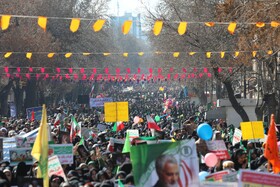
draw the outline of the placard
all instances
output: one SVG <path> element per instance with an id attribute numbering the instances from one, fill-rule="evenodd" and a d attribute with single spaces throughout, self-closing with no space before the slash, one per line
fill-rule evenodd
<path id="1" fill-rule="evenodd" d="M 117 108 L 117 104 L 113 102 L 108 102 L 110 103 L 105 103 L 104 106 L 104 110 L 105 122 L 116 122 L 117 120 L 117 112 L 116 114 Z"/>
<path id="2" fill-rule="evenodd" d="M 230 173 L 230 171 L 226 170 L 222 171 L 216 172 L 207 176 L 206 177 L 206 181 L 219 181 L 221 182 L 224 175 L 226 175 Z"/>
<path id="3" fill-rule="evenodd" d="M 236 145 L 235 144 L 240 142 L 242 137 L 242 131 L 240 129 L 236 128 L 235 129 L 233 137 L 232 144 L 232 145 Z"/>
<path id="4" fill-rule="evenodd" d="M 55 175 L 63 177 L 66 182 L 67 180 L 67 179 L 65 175 L 64 171 L 57 156 L 55 155 L 53 156 L 48 158 L 48 176 L 51 177 L 53 175 Z"/>
<path id="5" fill-rule="evenodd" d="M 42 107 L 40 106 L 41 107 L 37 107 L 27 108 L 26 111 L 27 117 L 30 121 L 32 116 L 32 111 L 34 111 L 35 120 L 40 121 L 42 117 Z"/>
<path id="6" fill-rule="evenodd" d="M 104 104 L 107 102 L 111 102 L 114 100 L 111 98 L 90 98 L 90 106 L 91 108 L 96 107 L 104 107 Z"/>
<path id="7" fill-rule="evenodd" d="M 241 122 L 240 125 L 241 127 L 243 140 L 255 139 L 259 139 L 264 138 L 264 131 L 263 122 L 261 121 L 253 121 L 251 122 Z"/>
<path id="8" fill-rule="evenodd" d="M 33 144 L 34 144 L 36 137 L 37 136 L 29 137 L 22 137 L 16 136 L 15 139 L 16 143 L 16 147 L 19 148 L 30 148 L 32 143 Z"/>
<path id="9" fill-rule="evenodd" d="M 128 102 L 117 102 L 117 121 L 129 121 L 129 113 Z"/>
<path id="10" fill-rule="evenodd" d="M 24 162 L 28 165 L 32 165 L 33 163 L 33 158 L 31 154 L 31 150 L 33 149 L 30 148 L 11 148 L 9 151 L 10 158 L 10 162 L 11 166 L 15 166 L 16 165 L 20 162 Z"/>
<path id="11" fill-rule="evenodd" d="M 212 141 L 206 141 L 207 147 L 210 152 L 215 153 L 218 158 L 222 160 L 229 159 L 230 159 L 230 156 L 225 145 L 225 142 L 222 140 L 214 140 Z"/>
<path id="12" fill-rule="evenodd" d="M 61 164 L 73 164 L 73 144 L 49 144 L 49 156 L 57 155 Z"/>
<path id="13" fill-rule="evenodd" d="M 139 136 L 139 130 L 135 130 L 129 129 L 125 132 L 129 133 L 129 136 L 131 142 L 134 138 L 138 138 Z"/>

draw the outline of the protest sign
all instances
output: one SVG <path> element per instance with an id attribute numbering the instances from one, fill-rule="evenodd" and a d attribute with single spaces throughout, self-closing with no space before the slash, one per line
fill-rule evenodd
<path id="1" fill-rule="evenodd" d="M 49 144 L 49 156 L 57 155 L 61 164 L 73 164 L 73 145 L 71 144 Z"/>
<path id="2" fill-rule="evenodd" d="M 19 148 L 29 148 L 31 147 L 31 143 L 32 144 L 35 142 L 36 136 L 30 137 L 22 137 L 16 136 L 15 139 L 16 143 L 16 147 Z"/>
<path id="3" fill-rule="evenodd" d="M 217 181 L 221 182 L 224 175 L 226 175 L 230 173 L 231 172 L 227 170 L 223 170 L 225 171 L 216 172 L 207 176 L 206 177 L 206 181 Z"/>
<path id="4" fill-rule="evenodd" d="M 200 187 L 238 187 L 238 184 L 237 183 L 229 182 L 214 182 L 204 181 L 206 182 L 201 182 Z"/>
<path id="5" fill-rule="evenodd" d="M 104 114 L 105 120 L 105 122 L 110 122 L 125 121 L 129 121 L 129 117 L 128 102 L 109 102 L 104 104 L 104 110 L 105 116 Z"/>
<path id="6" fill-rule="evenodd" d="M 260 172 L 249 170 L 240 170 L 239 175 L 238 186 L 241 187 L 254 187 L 258 186 L 273 187 L 278 187 L 280 183 L 280 175 L 273 174 L 269 173 Z"/>
<path id="7" fill-rule="evenodd" d="M 117 121 L 129 121 L 129 113 L 128 106 L 128 102 L 117 102 Z"/>
<path id="8" fill-rule="evenodd" d="M 34 107 L 30 108 L 27 108 L 26 111 L 27 117 L 30 121 L 32 116 L 32 111 L 34 111 L 34 114 L 35 120 L 40 121 L 42 117 L 42 107 Z"/>
<path id="9" fill-rule="evenodd" d="M 104 103 L 108 102 L 112 102 L 114 100 L 111 98 L 90 98 L 90 106 L 91 108 L 96 107 L 104 107 Z"/>
<path id="10" fill-rule="evenodd" d="M 176 181 L 178 186 L 199 186 L 198 174 L 199 170 L 197 154 L 196 149 L 195 142 L 192 138 L 192 140 L 184 140 L 172 143 L 156 144 L 149 145 L 143 144 L 131 147 L 130 157 L 132 162 L 134 178 L 135 182 L 137 186 L 151 186 L 160 185 L 162 181 L 161 175 L 157 173 L 157 171 L 168 172 L 168 167 L 163 166 L 163 168 L 159 166 L 167 164 L 160 164 L 160 162 L 166 159 L 168 160 L 172 160 L 173 167 L 176 169 L 179 174 Z"/>
<path id="11" fill-rule="evenodd" d="M 138 138 L 139 136 L 139 130 L 135 130 L 129 129 L 125 132 L 129 133 L 129 136 L 131 142 L 134 138 Z"/>
<path id="12" fill-rule="evenodd" d="M 207 147 L 210 152 L 215 153 L 218 158 L 222 160 L 229 159 L 230 159 L 230 156 L 225 145 L 225 142 L 222 140 L 215 140 L 213 141 L 206 141 Z"/>
<path id="13" fill-rule="evenodd" d="M 53 156 L 48 158 L 48 176 L 51 177 L 53 175 L 55 175 L 63 177 L 66 182 L 67 180 L 67 179 L 65 175 L 64 171 L 57 156 L 55 155 Z"/>
<path id="14" fill-rule="evenodd" d="M 264 131 L 263 122 L 261 121 L 252 121 L 250 122 L 241 122 L 240 125 L 241 127 L 243 140 L 255 139 L 259 139 L 264 138 Z"/>
<path id="15" fill-rule="evenodd" d="M 238 181 L 237 176 L 237 172 L 233 172 L 222 176 L 222 181 L 225 182 L 237 182 Z"/>
<path id="16" fill-rule="evenodd" d="M 31 154 L 31 150 L 33 149 L 29 148 L 12 148 L 9 150 L 10 160 L 10 164 L 13 166 L 17 165 L 20 162 L 24 162 L 28 165 L 32 165 L 33 161 L 33 158 Z"/>
<path id="17" fill-rule="evenodd" d="M 235 129 L 232 141 L 232 145 L 236 145 L 235 144 L 240 142 L 242 137 L 242 131 L 237 128 L 235 128 Z"/>

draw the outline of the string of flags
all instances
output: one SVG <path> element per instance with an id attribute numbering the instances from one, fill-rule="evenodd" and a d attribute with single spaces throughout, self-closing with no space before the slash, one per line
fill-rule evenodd
<path id="1" fill-rule="evenodd" d="M 243 25 L 245 24 L 250 25 L 254 25 L 258 28 L 262 28 L 266 26 L 266 25 L 270 25 L 270 27 L 275 28 L 279 27 L 280 21 L 275 20 L 268 22 L 232 22 L 234 21 L 228 22 L 204 22 L 184 21 L 168 21 L 156 20 L 153 27 L 153 32 L 156 37 L 161 33 L 164 23 L 174 23 L 178 24 L 178 34 L 183 35 L 186 33 L 188 25 L 191 24 L 202 24 L 208 27 L 213 27 L 216 25 L 228 25 L 227 29 L 230 34 L 233 35 L 238 25 Z M 11 18 L 24 18 L 37 19 L 38 26 L 45 31 L 47 27 L 47 23 L 49 19 L 70 20 L 70 24 L 69 28 L 72 33 L 77 32 L 80 26 L 81 21 L 93 21 L 89 18 L 77 18 L 55 17 L 36 16 L 18 15 L 10 15 L 0 14 L 1 18 L 1 29 L 6 31 L 9 27 Z M 98 19 L 93 23 L 92 28 L 94 32 L 98 32 L 102 30 L 107 20 L 103 19 Z M 125 35 L 129 33 L 133 24 L 133 20 L 125 20 L 122 26 L 122 33 Z"/>
<path id="2" fill-rule="evenodd" d="M 136 55 L 141 57 L 145 54 L 151 55 L 152 54 L 160 55 L 162 54 L 169 55 L 171 54 L 174 58 L 178 58 L 181 55 L 186 55 L 193 56 L 197 54 L 205 54 L 205 58 L 210 58 L 214 55 L 219 55 L 220 58 L 224 58 L 226 54 L 231 55 L 232 55 L 236 58 L 241 54 L 251 54 L 253 58 L 254 56 L 255 58 L 258 53 L 264 53 L 268 55 L 269 55 L 273 54 L 273 50 L 269 50 L 265 51 L 261 50 L 257 50 L 253 51 L 215 51 L 201 52 L 197 51 L 183 52 L 166 52 L 162 51 L 148 52 L 100 52 L 17 52 L 19 51 L 0 52 L 0 54 L 3 54 L 3 57 L 7 59 L 13 55 L 14 54 L 25 54 L 26 59 L 31 59 L 33 54 L 34 55 L 45 55 L 49 58 L 53 58 L 55 55 L 58 56 L 63 56 L 66 58 L 70 58 L 74 55 L 84 55 L 82 56 L 99 55 L 107 56 L 114 55 L 121 55 L 124 57 L 129 57 L 129 55 Z"/>
<path id="3" fill-rule="evenodd" d="M 212 78 L 211 67 L 189 67 L 187 68 L 183 67 L 180 71 L 170 67 L 167 71 L 163 68 L 152 69 L 154 68 L 148 68 L 148 73 L 143 73 L 141 68 L 137 68 L 137 72 L 132 72 L 130 68 L 125 68 L 127 69 L 121 71 L 121 68 L 116 68 L 114 72 L 110 72 L 109 68 L 107 67 L 103 69 L 99 68 L 62 68 L 58 67 L 54 69 L 49 67 L 9 67 L 5 66 L 2 74 L 4 78 L 25 78 L 29 79 L 32 77 L 47 79 L 50 78 L 63 80 L 61 79 L 86 80 L 131 80 L 129 79 L 138 80 L 142 80 L 146 79 L 149 80 L 151 79 L 168 80 L 172 79 L 201 78 L 205 76 Z M 218 72 L 220 73 L 224 71 L 230 73 L 233 71 L 233 67 L 219 67 Z"/>

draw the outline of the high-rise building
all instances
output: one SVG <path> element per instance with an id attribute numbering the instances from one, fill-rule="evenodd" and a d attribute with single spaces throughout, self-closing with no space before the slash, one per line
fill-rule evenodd
<path id="1" fill-rule="evenodd" d="M 111 17 L 112 23 L 114 25 L 117 27 L 122 27 L 123 23 L 128 20 L 132 20 L 133 23 L 131 29 L 129 33 L 130 34 L 134 36 L 139 39 L 142 39 L 141 27 L 141 23 L 140 18 L 141 18 L 140 14 L 137 14 L 137 16 L 133 16 L 132 13 L 126 13 L 122 16 L 115 16 Z"/>

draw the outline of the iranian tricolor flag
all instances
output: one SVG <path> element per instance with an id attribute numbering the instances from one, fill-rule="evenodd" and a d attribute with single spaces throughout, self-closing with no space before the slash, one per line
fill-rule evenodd
<path id="1" fill-rule="evenodd" d="M 113 131 L 115 132 L 122 131 L 120 130 L 124 129 L 125 125 L 124 127 L 124 123 L 120 121 L 121 122 L 117 122 L 114 124 Z"/>
<path id="2" fill-rule="evenodd" d="M 161 129 L 152 118 L 150 115 L 147 115 L 146 118 L 148 123 L 148 127 L 149 129 L 153 129 L 161 131 Z"/>
<path id="3" fill-rule="evenodd" d="M 77 135 L 81 137 L 81 125 L 79 122 L 78 124 L 74 116 L 72 116 L 71 121 L 71 125 L 70 138 L 70 142 L 74 141 L 73 140 Z"/>
<path id="4" fill-rule="evenodd" d="M 60 123 L 60 119 L 61 115 L 62 114 L 58 113 L 55 120 L 54 125 L 55 129 Z"/>

